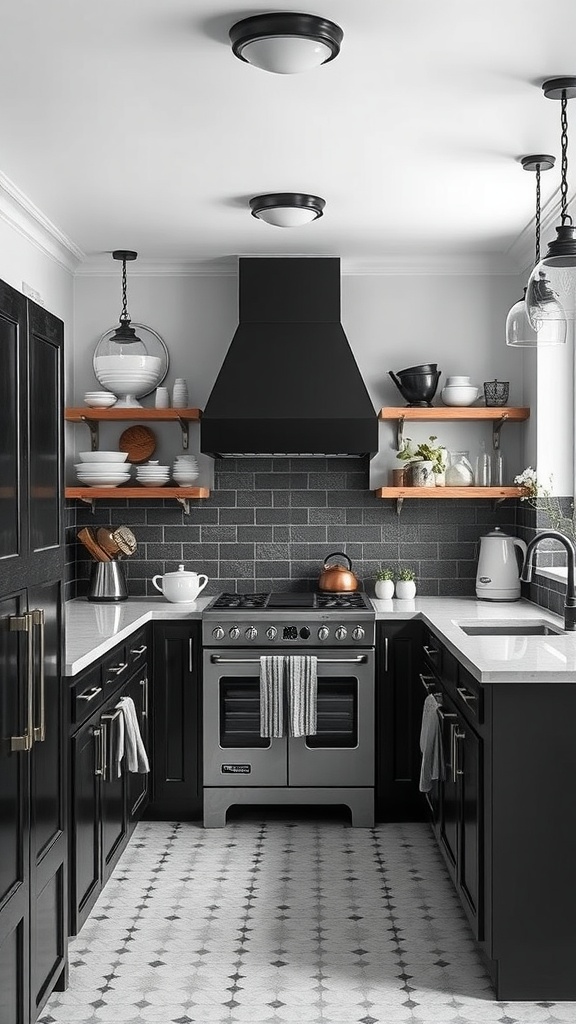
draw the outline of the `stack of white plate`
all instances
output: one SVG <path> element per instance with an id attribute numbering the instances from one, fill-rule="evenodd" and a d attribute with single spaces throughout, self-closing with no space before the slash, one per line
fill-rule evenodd
<path id="1" fill-rule="evenodd" d="M 116 396 L 108 391 L 91 391 L 84 394 L 84 401 L 87 406 L 97 408 L 105 408 L 113 406 L 116 401 Z"/>
<path id="2" fill-rule="evenodd" d="M 138 482 L 144 486 L 149 487 L 161 487 L 169 482 L 170 466 L 162 466 L 155 462 L 149 462 L 136 467 L 136 477 Z"/>
<path id="3" fill-rule="evenodd" d="M 83 485 L 91 487 L 116 487 L 130 480 L 130 467 L 126 465 L 127 453 L 114 451 L 95 451 L 79 453 L 80 463 L 75 464 L 78 479 Z"/>
<path id="4" fill-rule="evenodd" d="M 197 459 L 192 455 L 178 455 L 175 460 L 172 475 L 175 482 L 180 486 L 191 486 L 199 476 L 199 469 Z"/>

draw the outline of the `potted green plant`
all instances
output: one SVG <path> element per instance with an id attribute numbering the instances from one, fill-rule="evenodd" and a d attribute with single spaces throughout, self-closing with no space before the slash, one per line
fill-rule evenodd
<path id="1" fill-rule="evenodd" d="M 395 574 L 394 570 L 388 567 L 381 567 L 376 574 L 375 579 L 375 594 L 378 599 L 389 600 L 393 598 L 394 594 L 394 588 Z"/>
<path id="2" fill-rule="evenodd" d="M 397 574 L 395 589 L 396 598 L 403 600 L 409 600 L 414 598 L 416 593 L 416 575 L 414 570 L 410 568 L 401 568 Z"/>
<path id="3" fill-rule="evenodd" d="M 397 454 L 397 459 L 406 462 L 410 469 L 411 485 L 416 486 L 436 486 L 436 477 L 442 479 L 445 469 L 447 458 L 447 452 L 444 446 L 434 444 L 437 440 L 437 435 L 430 435 L 427 441 L 416 444 L 409 438 L 404 439 L 402 448 Z"/>

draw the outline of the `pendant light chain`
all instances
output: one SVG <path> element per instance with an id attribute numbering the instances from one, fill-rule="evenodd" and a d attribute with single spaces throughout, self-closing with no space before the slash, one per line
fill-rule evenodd
<path id="1" fill-rule="evenodd" d="M 561 224 L 572 223 L 572 217 L 567 213 L 568 173 L 568 154 L 567 156 L 568 145 L 567 97 L 565 88 L 562 92 L 561 103 L 561 148 L 562 152 L 561 163 Z"/>
<path id="2" fill-rule="evenodd" d="M 122 312 L 120 318 L 120 322 L 125 322 L 130 320 L 127 309 L 127 290 L 126 267 L 126 259 L 123 259 L 122 264 Z"/>
<path id="3" fill-rule="evenodd" d="M 536 202 L 535 225 L 535 267 L 540 261 L 540 246 L 541 224 L 541 166 L 538 162 L 536 166 Z"/>

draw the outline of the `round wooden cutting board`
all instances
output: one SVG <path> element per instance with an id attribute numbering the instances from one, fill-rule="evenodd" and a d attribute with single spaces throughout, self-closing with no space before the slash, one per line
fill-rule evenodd
<path id="1" fill-rule="evenodd" d="M 135 464 L 144 462 L 152 456 L 156 448 L 156 436 L 150 428 L 144 425 L 137 424 L 126 429 L 121 435 L 119 441 L 119 450 L 128 453 L 128 461 Z"/>

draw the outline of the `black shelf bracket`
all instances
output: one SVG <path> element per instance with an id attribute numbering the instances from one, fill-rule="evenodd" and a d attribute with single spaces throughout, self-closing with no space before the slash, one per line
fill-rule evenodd
<path id="1" fill-rule="evenodd" d="M 96 499 L 88 497 L 81 497 L 80 500 L 84 503 L 89 505 L 93 516 L 95 513 L 95 505 Z"/>
<path id="2" fill-rule="evenodd" d="M 186 497 L 176 497 L 176 501 L 182 506 L 184 514 L 189 516 L 190 512 L 190 499 Z"/>
<path id="3" fill-rule="evenodd" d="M 178 415 L 178 421 L 179 421 L 182 433 L 182 448 L 187 451 L 189 447 L 189 421 L 182 418 Z"/>
<path id="4" fill-rule="evenodd" d="M 89 428 L 91 441 L 91 451 L 95 451 L 98 450 L 99 444 L 99 422 L 83 415 L 82 414 L 81 419 Z"/>
<path id="5" fill-rule="evenodd" d="M 497 421 L 493 422 L 492 434 L 493 446 L 493 451 L 500 451 L 500 434 L 503 424 L 509 419 L 509 415 L 506 413 Z"/>
<path id="6" fill-rule="evenodd" d="M 398 417 L 396 424 L 396 447 L 399 452 L 402 449 L 403 443 L 403 434 L 404 428 L 405 418 L 402 414 L 402 416 Z"/>

